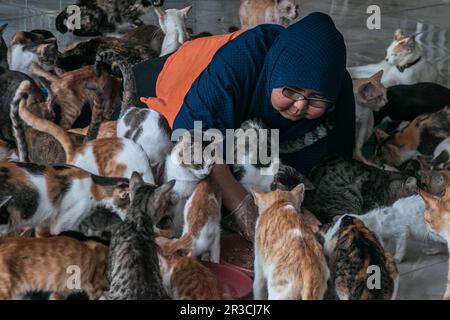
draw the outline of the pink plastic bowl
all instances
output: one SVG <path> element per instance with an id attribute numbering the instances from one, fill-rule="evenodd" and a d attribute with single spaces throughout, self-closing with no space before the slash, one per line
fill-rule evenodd
<path id="1" fill-rule="evenodd" d="M 253 245 L 249 242 L 240 236 L 236 234 L 230 234 L 222 238 L 221 245 L 221 264 L 229 266 L 241 271 L 253 278 L 254 274 L 253 269 Z M 240 260 L 236 255 L 238 255 L 242 252 L 246 252 L 248 257 L 250 260 L 251 267 L 238 264 Z"/>
<path id="2" fill-rule="evenodd" d="M 243 300 L 249 297 L 252 291 L 252 282 L 251 278 L 244 273 L 232 267 L 226 265 L 213 263 L 209 262 L 201 262 L 217 277 L 222 292 L 226 294 L 234 300 Z"/>

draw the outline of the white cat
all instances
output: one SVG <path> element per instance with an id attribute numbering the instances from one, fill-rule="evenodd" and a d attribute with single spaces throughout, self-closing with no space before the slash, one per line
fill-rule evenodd
<path id="1" fill-rule="evenodd" d="M 168 9 L 164 11 L 161 7 L 154 7 L 155 11 L 158 16 L 160 26 L 165 35 L 162 45 L 161 52 L 160 56 L 164 56 L 177 50 L 189 37 L 186 27 L 185 22 L 188 14 L 192 7 L 192 5 L 179 10 L 177 9 Z"/>
<path id="2" fill-rule="evenodd" d="M 408 37 L 400 30 L 397 30 L 394 35 L 394 40 L 388 48 L 385 60 L 381 61 L 380 63 L 348 68 L 353 79 L 366 78 L 380 70 L 385 70 L 382 79 L 382 84 L 386 87 L 402 84 L 408 85 L 420 82 L 437 82 L 438 74 L 437 69 L 428 61 L 424 58 L 422 50 L 416 42 L 415 35 Z"/>
<path id="3" fill-rule="evenodd" d="M 424 253 L 429 254 L 436 254 L 440 252 L 447 252 L 446 241 L 438 235 L 428 232 L 424 219 L 425 203 L 419 195 L 415 195 L 397 200 L 392 206 L 374 209 L 363 215 L 353 215 L 363 221 L 366 226 L 376 234 L 386 250 L 393 252 L 396 262 L 402 262 L 407 250 L 408 239 L 422 244 L 427 245 L 424 249 Z"/>

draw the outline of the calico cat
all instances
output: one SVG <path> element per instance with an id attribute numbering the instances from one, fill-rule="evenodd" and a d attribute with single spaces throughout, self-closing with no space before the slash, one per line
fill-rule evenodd
<path id="1" fill-rule="evenodd" d="M 221 193 L 219 187 L 213 182 L 211 178 L 206 178 L 199 182 L 192 195 L 188 199 L 184 208 L 184 223 L 182 237 L 171 241 L 167 245 L 164 250 L 169 254 L 175 254 L 180 247 L 187 248 L 192 252 L 194 257 L 199 257 L 204 261 L 207 254 L 210 261 L 217 263 L 220 261 L 220 242 L 221 232 L 220 228 L 221 214 Z"/>
<path id="2" fill-rule="evenodd" d="M 95 83 L 102 97 L 103 107 L 105 110 L 105 119 L 110 120 L 115 107 L 120 106 L 120 95 L 121 79 L 104 72 L 102 72 L 98 78 L 94 66 L 86 66 L 74 71 L 66 72 L 60 76 L 51 73 L 45 70 L 33 62 L 30 69 L 33 74 L 46 80 L 49 84 L 49 88 L 54 96 L 54 101 L 60 108 L 60 116 L 59 125 L 64 129 L 70 129 L 81 113 L 84 104 L 89 104 L 92 109 L 94 102 L 95 92 L 86 88 L 85 82 L 91 82 Z"/>
<path id="3" fill-rule="evenodd" d="M 0 239 L 0 299 L 21 299 L 28 291 L 50 291 L 63 297 L 80 290 L 85 291 L 91 299 L 98 299 L 107 287 L 106 274 L 106 260 L 108 252 L 108 247 L 95 241 L 82 242 L 68 237 L 61 236 L 48 238 L 29 238 L 17 237 Z M 69 286 L 73 280 L 74 266 L 79 267 L 79 289 L 73 289 Z"/>
<path id="4" fill-rule="evenodd" d="M 381 83 L 381 78 L 383 74 L 383 69 L 369 78 L 356 80 L 353 83 L 353 88 L 355 99 L 356 123 L 356 128 L 355 133 L 356 133 L 354 153 L 354 158 L 368 164 L 368 162 L 364 157 L 362 153 L 362 149 L 365 143 L 373 133 L 374 125 L 374 119 L 373 112 L 379 111 L 387 102 L 386 93 L 386 88 Z"/>
<path id="5" fill-rule="evenodd" d="M 425 217 L 424 215 L 425 222 L 429 230 L 439 235 L 445 239 L 450 250 L 450 225 L 449 221 L 450 211 L 450 186 L 447 186 L 446 193 L 441 197 L 437 198 L 432 196 L 425 192 L 421 192 L 420 194 L 425 202 L 426 206 Z M 450 300 L 450 266 L 449 268 L 448 279 L 447 284 L 446 291 L 444 295 L 444 300 Z"/>
<path id="6" fill-rule="evenodd" d="M 128 196 L 128 180 L 121 178 L 109 178 L 96 176 L 76 167 L 68 166 L 43 166 L 31 163 L 11 162 L 1 162 L 0 167 L 0 191 L 1 199 L 12 197 L 1 209 L 2 233 L 11 232 L 24 227 L 48 227 L 51 234 L 57 234 L 66 230 L 76 230 L 81 221 L 89 215 L 96 207 L 101 206 L 109 208 L 123 219 L 126 213 L 129 201 Z"/>
<path id="7" fill-rule="evenodd" d="M 375 154 L 372 160 L 379 165 L 386 164 L 398 167 L 403 163 L 416 155 L 432 155 L 437 146 L 450 136 L 450 108 L 448 106 L 432 114 L 424 114 L 416 118 L 408 125 L 399 131 L 389 136 L 382 133 L 381 130 L 377 130 L 376 134 L 378 141 L 378 146 L 376 147 Z"/>
<path id="8" fill-rule="evenodd" d="M 396 30 L 393 41 L 387 50 L 386 59 L 379 63 L 364 66 L 352 67 L 348 68 L 351 77 L 355 79 L 368 77 L 379 70 L 384 70 L 383 78 L 381 82 L 386 87 L 403 84 L 408 85 L 420 82 L 437 82 L 438 74 L 437 70 L 434 65 L 425 59 L 422 50 L 416 42 L 415 36 L 407 36 L 400 30 Z"/>
<path id="9" fill-rule="evenodd" d="M 203 265 L 189 254 L 188 256 L 182 256 L 170 255 L 166 257 L 162 254 L 158 254 L 160 267 L 164 285 L 171 298 L 177 300 L 221 300 L 223 299 L 217 278 L 215 276 L 207 267 Z"/>
<path id="10" fill-rule="evenodd" d="M 241 0 L 241 6 L 240 4 L 239 14 L 242 28 L 249 29 L 255 27 L 260 24 L 264 24 L 268 23 L 273 24 L 278 24 L 286 27 L 299 16 L 299 7 L 296 0 Z"/>
<path id="11" fill-rule="evenodd" d="M 423 249 L 425 254 L 435 254 L 441 252 L 446 252 L 447 248 L 443 249 L 439 244 L 446 244 L 445 240 L 438 236 L 428 233 L 424 220 L 425 204 L 418 194 L 410 197 L 399 199 L 391 206 L 377 208 L 364 214 L 355 217 L 359 218 L 364 224 L 368 228 L 377 235 L 379 240 L 387 250 L 386 244 L 389 244 L 391 248 L 389 251 L 393 253 L 396 262 L 402 262 L 406 253 L 408 240 L 419 242 L 426 242 L 429 246 Z"/>
<path id="12" fill-rule="evenodd" d="M 448 105 L 450 105 L 450 89 L 435 83 L 419 83 L 411 85 L 398 85 L 387 88 L 387 97 L 388 101 L 386 105 L 377 112 L 374 112 L 375 124 L 376 125 L 380 124 L 385 119 L 389 119 L 389 128 L 396 126 L 403 121 L 411 121 L 422 114 L 436 112 Z M 393 130 L 389 129 L 386 131 L 389 132 Z"/>
<path id="13" fill-rule="evenodd" d="M 25 99 L 22 99 L 19 105 L 19 115 L 23 121 L 35 129 L 49 134 L 55 138 L 62 146 L 64 150 L 66 158 L 66 163 L 71 164 L 84 169 L 92 173 L 110 177 L 131 177 L 132 171 L 138 171 L 147 182 L 154 183 L 154 176 L 146 155 L 142 148 L 131 140 L 118 138 L 112 138 L 93 140 L 80 145 L 75 144 L 65 130 L 53 122 L 38 117 L 34 115 L 27 109 Z"/>
<path id="14" fill-rule="evenodd" d="M 304 194 L 304 186 L 301 184 L 291 191 L 276 190 L 269 193 L 261 193 L 252 191 L 259 211 L 259 216 L 256 224 L 255 247 L 255 259 L 254 266 L 255 272 L 253 288 L 254 298 L 258 300 L 265 299 L 293 299 L 312 300 L 323 299 L 327 286 L 329 272 L 323 252 L 322 247 L 316 239 L 313 232 L 303 219 L 300 213 L 300 209 Z"/>
<path id="15" fill-rule="evenodd" d="M 8 50 L 5 42 L 3 38 L 3 33 L 6 28 L 8 25 L 9 24 L 4 24 L 0 26 L 0 69 L 3 69 L 3 71 L 9 70 L 9 67 L 7 59 L 7 52 Z"/>
<path id="16" fill-rule="evenodd" d="M 359 214 L 381 206 L 385 206 L 393 204 L 397 199 L 413 195 L 417 191 L 416 179 L 402 173 L 385 171 L 364 164 L 358 161 L 340 157 L 336 157 L 326 161 L 313 169 L 309 177 L 315 188 L 306 194 L 304 205 L 307 209 L 314 213 L 322 223 L 330 223 L 334 216 L 345 214 Z"/>
<path id="17" fill-rule="evenodd" d="M 155 11 L 158 17 L 161 29 L 165 35 L 161 48 L 160 56 L 164 56 L 175 51 L 186 41 L 188 40 L 189 36 L 186 27 L 185 22 L 187 18 L 188 14 L 192 8 L 192 5 L 191 5 L 180 10 L 176 9 L 170 9 L 164 10 L 160 7 L 155 7 Z"/>
<path id="18" fill-rule="evenodd" d="M 157 253 L 157 247 L 154 237 L 152 217 L 154 208 L 153 202 L 160 197 L 167 197 L 174 185 L 174 180 L 159 187 L 145 183 L 139 174 L 133 173 L 130 182 L 130 195 L 131 203 L 125 220 L 118 225 L 112 235 L 108 260 L 108 280 L 110 284 L 109 291 L 105 293 L 105 298 L 111 300 L 122 300 L 167 299 L 167 293 L 163 286 Z"/>
<path id="19" fill-rule="evenodd" d="M 325 239 L 324 250 L 327 257 L 330 269 L 332 287 L 336 292 L 340 300 L 394 300 L 397 294 L 399 273 L 391 255 L 385 251 L 374 233 L 369 230 L 360 219 L 346 215 L 344 215 L 328 228 L 325 234 Z M 370 266 L 377 266 L 380 271 L 380 287 L 371 289 L 368 286 L 372 272 L 370 272 Z"/>

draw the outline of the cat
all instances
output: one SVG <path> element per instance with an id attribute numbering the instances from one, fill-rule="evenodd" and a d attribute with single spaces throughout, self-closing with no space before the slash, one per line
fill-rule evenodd
<path id="1" fill-rule="evenodd" d="M 450 137 L 436 148 L 433 158 L 428 157 L 417 157 L 418 160 L 414 159 L 411 162 L 419 162 L 415 167 L 414 175 L 418 178 L 419 187 L 432 195 L 439 196 L 445 193 L 446 188 L 450 183 Z M 446 146 L 445 150 L 440 148 Z"/>
<path id="2" fill-rule="evenodd" d="M 416 42 L 414 35 L 408 37 L 400 30 L 396 30 L 393 41 L 387 50 L 386 58 L 380 63 L 348 68 L 351 77 L 355 79 L 368 77 L 379 70 L 385 70 L 381 82 L 387 88 L 392 86 L 401 84 L 408 85 L 414 84 L 420 82 L 437 82 L 438 74 L 437 70 L 433 64 L 426 60 L 420 47 Z"/>
<path id="3" fill-rule="evenodd" d="M 364 164 L 355 160 L 338 157 L 334 157 L 315 167 L 311 172 L 309 177 L 314 186 L 314 190 L 306 193 L 304 205 L 306 208 L 316 215 L 319 220 L 323 223 L 331 222 L 335 216 L 345 214 L 359 214 L 381 206 L 385 206 L 393 204 L 397 199 L 414 195 L 417 189 L 417 179 L 399 172 L 390 172 L 381 170 Z"/>
<path id="4" fill-rule="evenodd" d="M 297 19 L 299 15 L 299 7 L 296 0 L 241 0 L 239 11 L 239 14 L 242 28 L 249 29 L 255 27 L 260 24 L 268 23 L 281 25 L 285 27 L 289 26 L 293 20 Z"/>
<path id="5" fill-rule="evenodd" d="M 121 79 L 104 72 L 98 77 L 94 66 L 86 66 L 74 71 L 66 72 L 60 76 L 51 73 L 45 70 L 33 62 L 30 68 L 31 72 L 35 75 L 46 80 L 50 90 L 54 96 L 54 101 L 60 108 L 60 116 L 59 125 L 64 129 L 70 129 L 82 112 L 83 105 L 88 104 L 93 108 L 95 92 L 86 88 L 85 83 L 92 82 L 96 84 L 101 94 L 105 110 L 105 120 L 111 120 L 111 116 L 115 108 L 120 106 L 120 95 Z"/>
<path id="6" fill-rule="evenodd" d="M 211 180 L 213 179 L 209 177 L 199 182 L 194 191 L 187 201 L 184 208 L 184 222 L 182 236 L 180 239 L 176 239 L 169 242 L 164 250 L 169 254 L 173 254 L 177 252 L 179 247 L 185 248 L 189 248 L 194 257 L 199 257 L 203 260 L 208 257 L 211 262 L 220 263 L 220 243 L 221 231 L 220 227 L 221 215 L 221 193 L 219 187 Z"/>
<path id="7" fill-rule="evenodd" d="M 99 206 L 109 208 L 123 219 L 126 213 L 129 201 L 128 196 L 128 180 L 121 178 L 109 178 L 96 176 L 78 168 L 66 165 L 44 166 L 30 163 L 14 162 L 0 162 L 0 169 L 0 199 L 10 198 L 1 209 L 2 218 L 1 233 L 13 232 L 23 227 L 48 227 L 51 234 L 57 234 L 66 230 L 76 230 L 81 221 L 89 215 L 92 210 Z"/>
<path id="8" fill-rule="evenodd" d="M 278 190 L 267 193 L 253 192 L 255 202 L 258 207 L 259 215 L 256 223 L 255 248 L 253 295 L 256 300 L 267 299 L 271 300 L 278 299 L 291 299 L 314 300 L 323 299 L 327 286 L 329 272 L 323 252 L 322 247 L 316 239 L 313 232 L 300 215 L 300 209 L 304 194 L 304 185 L 301 184 L 291 191 L 284 191 Z"/>
<path id="9" fill-rule="evenodd" d="M 91 299 L 98 299 L 107 287 L 106 274 L 106 260 L 108 252 L 108 247 L 95 241 L 88 241 L 82 242 L 66 236 L 46 238 L 30 238 L 16 237 L 0 239 L 0 299 L 21 299 L 27 292 L 40 290 L 45 291 L 50 291 L 63 297 L 80 290 L 85 291 Z M 79 288 L 72 289 L 69 285 L 73 276 L 75 265 L 79 271 Z"/>
<path id="10" fill-rule="evenodd" d="M 35 81 L 28 76 L 20 72 L 8 70 L 1 74 L 0 75 L 0 93 L 1 91 L 0 100 L 0 138 L 12 143 L 15 144 L 15 139 L 12 131 L 12 127 L 10 115 L 10 107 L 17 89 L 23 81 L 28 80 L 30 83 L 30 87 L 28 93 L 31 98 L 37 103 L 40 103 L 45 101 L 44 97 Z M 53 118 L 53 112 L 45 107 L 41 110 L 45 113 L 44 117 Z"/>
<path id="11" fill-rule="evenodd" d="M 356 126 L 355 131 L 356 135 L 355 139 L 354 158 L 368 164 L 370 162 L 366 160 L 362 153 L 362 148 L 373 132 L 374 126 L 374 119 L 373 112 L 377 112 L 387 103 L 386 88 L 381 83 L 381 78 L 383 74 L 383 69 L 369 78 L 365 79 L 354 80 L 353 84 L 353 88 L 355 99 Z"/>
<path id="12" fill-rule="evenodd" d="M 143 177 L 146 182 L 154 183 L 155 182 L 152 170 L 148 161 L 147 156 L 141 147 L 129 139 L 115 138 L 97 139 L 78 145 L 73 142 L 67 132 L 62 128 L 56 124 L 48 120 L 37 117 L 27 109 L 25 99 L 22 99 L 19 105 L 19 114 L 22 120 L 36 130 L 47 133 L 54 137 L 62 146 L 64 150 L 66 158 L 66 163 L 76 166 L 98 175 L 112 177 L 123 177 L 130 178 L 133 171 L 138 171 Z M 94 105 L 93 109 L 97 108 Z"/>
<path id="13" fill-rule="evenodd" d="M 159 23 L 161 29 L 165 35 L 161 48 L 160 56 L 164 56 L 175 51 L 185 42 L 189 39 L 189 36 L 186 27 L 185 22 L 187 18 L 188 14 L 192 8 L 192 5 L 191 5 L 180 10 L 176 9 L 170 9 L 164 10 L 160 7 L 155 7 L 155 11 L 158 17 Z"/>
<path id="14" fill-rule="evenodd" d="M 221 294 L 218 281 L 214 274 L 207 268 L 189 254 L 186 256 L 182 256 L 158 254 L 160 268 L 164 285 L 167 291 L 172 298 L 176 300 L 221 300 L 225 297 Z"/>
<path id="15" fill-rule="evenodd" d="M 378 143 L 372 160 L 379 165 L 387 164 L 393 166 L 398 167 L 402 164 L 416 155 L 432 155 L 437 146 L 450 136 L 450 108 L 448 106 L 432 114 L 424 114 L 417 117 L 408 125 L 397 132 L 395 132 L 391 135 L 384 134 L 379 128 L 376 132 Z"/>
<path id="16" fill-rule="evenodd" d="M 425 202 L 426 208 L 424 218 L 428 229 L 433 232 L 445 239 L 450 251 L 450 226 L 449 222 L 450 208 L 450 186 L 447 186 L 446 193 L 441 197 L 437 198 L 432 196 L 425 192 L 419 192 Z M 446 290 L 444 296 L 444 300 L 450 300 L 450 266 L 449 269 L 448 277 Z"/>
<path id="17" fill-rule="evenodd" d="M 374 111 L 375 125 L 378 125 L 385 120 L 389 120 L 389 124 L 387 132 L 390 132 L 394 126 L 398 126 L 399 123 L 403 121 L 411 121 L 422 114 L 436 112 L 448 105 L 450 105 L 450 89 L 435 83 L 419 83 L 411 85 L 398 85 L 387 88 L 387 97 L 388 101 L 386 105 L 377 112 Z"/>
<path id="18" fill-rule="evenodd" d="M 388 244 L 393 248 L 389 251 L 394 254 L 394 258 L 397 263 L 402 262 L 406 253 L 408 239 L 419 243 L 426 242 L 429 246 L 423 249 L 425 254 L 435 254 L 443 251 L 438 245 L 447 243 L 439 236 L 428 234 L 424 219 L 425 204 L 420 196 L 416 195 L 405 198 L 399 199 L 391 206 L 377 208 L 358 216 L 354 215 L 352 216 L 359 218 L 364 224 L 368 228 L 377 235 L 379 240 L 387 250 L 386 244 Z"/>
<path id="19" fill-rule="evenodd" d="M 397 294 L 399 275 L 396 265 L 391 255 L 385 251 L 374 233 L 365 226 L 362 220 L 348 215 L 344 215 L 331 225 L 325 233 L 324 251 L 328 259 L 331 275 L 331 280 L 332 286 L 340 300 L 394 300 Z M 372 289 L 368 286 L 372 272 L 370 266 L 377 266 L 380 275 L 379 282 L 379 287 Z"/>
<path id="20" fill-rule="evenodd" d="M 152 300 L 167 299 L 168 295 L 163 285 L 163 281 L 161 277 L 156 243 L 154 237 L 152 215 L 154 201 L 160 197 L 167 198 L 174 185 L 174 180 L 159 187 L 150 184 L 146 184 L 138 173 L 133 173 L 130 182 L 130 196 L 131 204 L 125 219 L 115 229 L 112 235 L 109 252 L 107 273 L 110 286 L 104 297 L 109 300 L 141 300 L 148 299 Z"/>
<path id="21" fill-rule="evenodd" d="M 0 26 L 0 69 L 3 69 L 3 71 L 9 70 L 8 60 L 7 59 L 7 55 L 8 49 L 6 44 L 3 38 L 3 34 L 8 24 L 4 24 Z"/>
<path id="22" fill-rule="evenodd" d="M 160 27 L 153 25 L 142 25 L 124 34 L 121 39 L 126 41 L 130 43 L 140 44 L 145 43 L 150 45 L 150 47 L 154 49 L 158 56 L 160 55 L 163 41 L 165 36 L 164 33 Z"/>

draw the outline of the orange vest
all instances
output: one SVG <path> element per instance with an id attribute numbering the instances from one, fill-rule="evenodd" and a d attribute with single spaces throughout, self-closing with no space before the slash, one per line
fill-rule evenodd
<path id="1" fill-rule="evenodd" d="M 185 97 L 191 86 L 204 69 L 208 66 L 216 52 L 224 45 L 245 31 L 246 30 L 241 30 L 228 34 L 202 38 L 186 42 L 174 53 L 167 59 L 158 77 L 156 85 L 156 98 L 152 97 L 146 98 L 141 96 L 140 101 L 144 103 L 150 108 L 159 112 L 165 116 L 171 127 L 183 103 Z"/>

